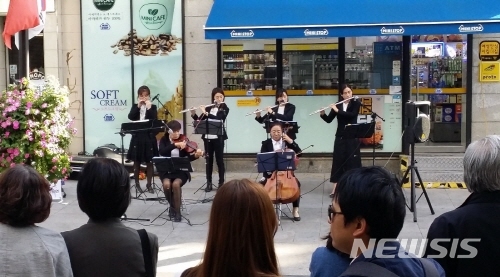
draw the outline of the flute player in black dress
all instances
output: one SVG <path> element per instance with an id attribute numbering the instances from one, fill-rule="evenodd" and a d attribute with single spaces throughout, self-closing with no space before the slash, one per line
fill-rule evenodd
<path id="1" fill-rule="evenodd" d="M 136 188 L 139 192 L 144 193 L 139 182 L 139 177 L 140 167 L 142 163 L 146 164 L 147 187 L 148 192 L 152 193 L 154 192 L 151 184 L 153 173 L 153 168 L 152 159 L 154 156 L 158 156 L 158 149 L 156 137 L 157 132 L 153 130 L 147 132 L 139 132 L 133 133 L 127 155 L 127 159 L 133 161 L 134 175 L 135 184 Z M 141 86 L 138 90 L 138 103 L 133 105 L 128 115 L 129 120 L 135 121 L 140 120 L 148 120 L 157 119 L 157 107 L 151 103 L 150 96 L 150 89 L 146 86 Z"/>
<path id="2" fill-rule="evenodd" d="M 359 139 L 342 139 L 345 126 L 349 124 L 357 124 L 357 120 L 361 104 L 360 102 L 352 98 L 352 89 L 347 85 L 343 85 L 341 94 L 340 95 L 344 101 L 343 103 L 333 104 L 330 105 L 331 109 L 329 114 L 327 116 L 324 110 L 320 112 L 320 116 L 325 122 L 330 123 L 336 118 L 338 122 L 334 145 L 330 181 L 332 184 L 332 195 L 336 185 L 342 174 L 348 171 L 348 170 L 361 167 L 360 148 Z"/>

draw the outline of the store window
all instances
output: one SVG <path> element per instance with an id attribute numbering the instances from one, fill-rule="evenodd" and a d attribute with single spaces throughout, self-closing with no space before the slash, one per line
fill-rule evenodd
<path id="1" fill-rule="evenodd" d="M 44 76 L 44 53 L 43 32 L 29 40 L 29 72 L 32 73 L 37 72 L 36 77 Z M 19 79 L 18 63 L 19 51 L 15 44 L 13 42 L 12 49 L 8 49 L 9 79 L 9 83 L 14 83 L 14 81 Z M 16 38 L 12 37 L 12 41 L 14 42 Z"/>
<path id="2" fill-rule="evenodd" d="M 451 34 L 447 35 L 434 35 L 412 36 L 412 100 L 425 100 L 431 102 L 431 131 L 428 142 L 423 145 L 428 146 L 461 146 L 465 133 L 465 128 L 463 124 L 463 106 L 465 103 L 465 86 L 466 66 L 467 60 L 466 53 L 467 45 L 466 36 Z M 456 151 L 463 151 L 462 147 L 458 147 Z M 453 151 L 453 147 L 448 150 Z"/>

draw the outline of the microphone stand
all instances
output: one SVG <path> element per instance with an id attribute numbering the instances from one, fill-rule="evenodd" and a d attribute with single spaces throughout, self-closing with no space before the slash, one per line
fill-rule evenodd
<path id="1" fill-rule="evenodd" d="M 372 144 L 373 145 L 372 150 L 372 165 L 374 165 L 375 159 L 375 128 L 376 124 L 375 120 L 377 117 L 384 122 L 385 122 L 385 119 L 381 117 L 370 108 L 369 107 L 365 105 L 360 101 L 361 106 L 365 108 L 371 113 L 371 117 L 372 119 L 371 123 L 373 127 Z"/>
<path id="2" fill-rule="evenodd" d="M 162 107 L 166 110 L 164 112 L 166 119 L 167 123 L 169 121 L 168 118 L 169 114 L 171 118 L 169 119 L 173 119 L 173 115 L 169 112 L 168 108 L 163 104 L 162 103 L 159 98 L 159 94 L 158 94 L 153 98 L 153 102 L 155 99 L 159 105 L 158 106 L 158 107 Z"/>

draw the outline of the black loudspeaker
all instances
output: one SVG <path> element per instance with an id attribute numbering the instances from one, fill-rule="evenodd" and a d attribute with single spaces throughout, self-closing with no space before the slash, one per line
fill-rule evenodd
<path id="1" fill-rule="evenodd" d="M 407 143 L 420 143 L 425 142 L 429 139 L 430 129 L 430 101 L 418 101 L 416 102 L 410 101 L 405 104 L 405 139 Z"/>

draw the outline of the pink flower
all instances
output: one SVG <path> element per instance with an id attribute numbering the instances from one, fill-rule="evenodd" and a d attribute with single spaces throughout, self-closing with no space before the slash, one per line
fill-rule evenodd
<path id="1" fill-rule="evenodd" d="M 26 109 L 25 114 L 25 115 L 29 115 L 30 113 L 30 109 Z"/>
<path id="2" fill-rule="evenodd" d="M 4 121 L 4 122 L 1 123 L 1 127 L 4 128 L 5 128 L 9 125 L 6 124 L 8 123 Z"/>
<path id="3" fill-rule="evenodd" d="M 31 154 L 27 153 L 24 155 L 25 159 L 26 159 L 30 157 L 30 155 Z"/>
<path id="4" fill-rule="evenodd" d="M 21 153 L 20 152 L 18 148 L 15 148 L 13 152 L 14 155 L 17 156 Z"/>
<path id="5" fill-rule="evenodd" d="M 48 106 L 47 103 L 43 103 L 41 106 L 41 108 L 46 108 Z"/>
<path id="6" fill-rule="evenodd" d="M 5 132 L 4 137 L 7 138 L 9 137 L 10 133 L 11 132 Z"/>
<path id="7" fill-rule="evenodd" d="M 7 153 L 11 154 L 12 152 L 13 154 L 13 149 L 12 148 L 8 148 L 7 151 Z"/>
<path id="8" fill-rule="evenodd" d="M 16 164 L 15 163 L 11 163 L 10 166 L 11 168 L 15 166 Z"/>
<path id="9" fill-rule="evenodd" d="M 13 127 L 15 130 L 19 129 L 19 123 L 17 120 L 13 122 Z"/>
<path id="10" fill-rule="evenodd" d="M 57 161 L 58 160 L 54 157 L 52 160 L 53 163 L 56 163 Z"/>
<path id="11" fill-rule="evenodd" d="M 31 102 L 27 102 L 26 107 L 27 109 L 31 109 L 32 105 L 32 103 Z"/>
<path id="12" fill-rule="evenodd" d="M 8 162 L 11 162 L 11 157 L 6 157 L 6 161 Z"/>

